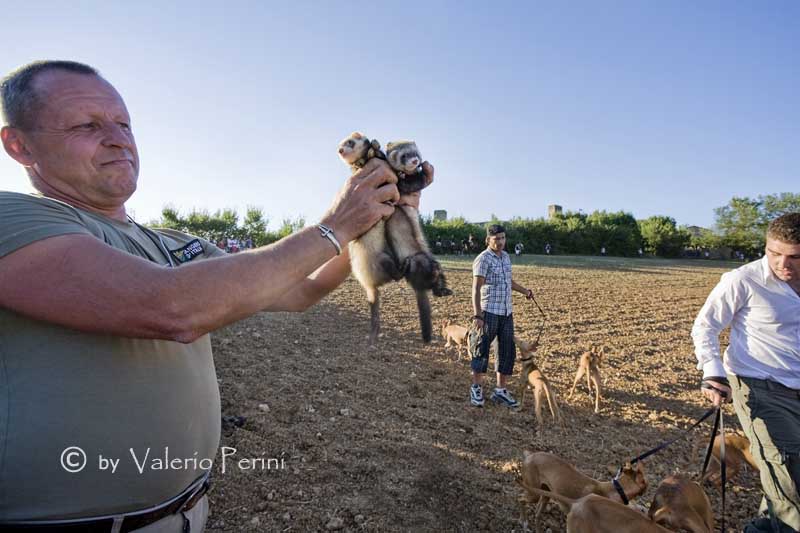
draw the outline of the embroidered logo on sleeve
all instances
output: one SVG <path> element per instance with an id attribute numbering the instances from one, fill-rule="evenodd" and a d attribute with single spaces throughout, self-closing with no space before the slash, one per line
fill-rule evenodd
<path id="1" fill-rule="evenodd" d="M 191 261 L 196 257 L 203 254 L 204 252 L 202 245 L 198 239 L 194 239 L 182 247 L 174 250 L 169 250 L 173 257 L 181 263 L 185 263 Z"/>

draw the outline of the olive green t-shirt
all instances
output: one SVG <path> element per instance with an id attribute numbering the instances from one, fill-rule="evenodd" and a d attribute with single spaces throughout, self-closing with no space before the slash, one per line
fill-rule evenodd
<path id="1" fill-rule="evenodd" d="M 0 306 L 0 521 L 52 519 L 94 516 L 129 512 L 157 505 L 180 493 L 206 470 L 215 455 L 220 437 L 220 399 L 208 334 L 190 344 L 87 333 L 31 319 Z M 124 223 L 39 196 L 0 191 L 0 277 L 3 257 L 35 241 L 64 234 L 92 235 L 112 247 L 168 267 L 168 252 L 177 268 L 187 261 L 201 261 L 225 253 L 206 241 L 172 230 L 148 230 L 131 222 Z M 76 470 L 84 461 L 86 466 L 73 474 L 66 469 Z M 109 458 L 117 462 L 113 473 Z M 50 280 L 40 279 L 37 283 L 47 285 Z"/>

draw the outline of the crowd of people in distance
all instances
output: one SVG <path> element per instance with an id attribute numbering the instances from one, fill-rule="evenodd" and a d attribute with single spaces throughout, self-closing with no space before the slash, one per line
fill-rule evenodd
<path id="1" fill-rule="evenodd" d="M 224 236 L 216 242 L 216 246 L 220 249 L 228 253 L 235 253 L 254 248 L 252 238 L 249 237 L 245 239 L 228 238 Z"/>

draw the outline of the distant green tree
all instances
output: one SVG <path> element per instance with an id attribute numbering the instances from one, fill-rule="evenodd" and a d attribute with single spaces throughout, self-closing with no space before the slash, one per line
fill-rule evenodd
<path id="1" fill-rule="evenodd" d="M 235 211 L 228 209 L 219 210 L 212 214 L 205 210 L 194 210 L 184 217 L 174 207 L 168 206 L 162 209 L 162 215 L 161 219 L 153 221 L 149 225 L 156 227 L 170 228 L 201 237 L 215 242 L 223 236 L 233 237 L 238 236 L 237 216 Z"/>
<path id="2" fill-rule="evenodd" d="M 587 253 L 598 253 L 601 247 L 605 247 L 608 255 L 627 256 L 635 255 L 642 240 L 642 236 L 637 222 L 633 214 L 622 211 L 617 212 L 595 211 L 588 216 L 586 220 L 588 225 L 589 240 L 596 249 L 588 250 Z"/>
<path id="3" fill-rule="evenodd" d="M 691 240 L 691 236 L 689 232 L 684 229 L 678 228 L 675 221 L 672 217 L 664 216 L 652 216 L 647 219 L 640 221 L 639 225 L 644 242 L 646 251 L 662 257 L 678 257 Z"/>
<path id="4" fill-rule="evenodd" d="M 483 239 L 485 234 L 485 230 L 482 225 L 467 222 L 463 217 L 454 217 L 447 220 L 433 220 L 432 217 L 421 217 L 420 222 L 424 233 L 434 253 L 454 253 L 456 249 L 460 249 L 462 241 L 468 241 L 470 235 L 473 235 L 473 242 L 477 244 L 479 248 L 483 246 Z M 441 247 L 436 246 L 437 242 L 443 243 Z M 455 248 L 451 247 L 450 242 L 455 243 Z"/>
<path id="5" fill-rule="evenodd" d="M 780 215 L 791 212 L 800 212 L 800 194 L 794 193 L 780 193 L 776 194 L 761 195 L 756 199 L 745 197 L 735 197 L 726 205 L 715 209 L 716 225 L 721 234 L 720 240 L 723 245 L 746 252 L 752 252 L 763 249 L 765 242 L 765 234 L 769 222 Z"/>
<path id="6" fill-rule="evenodd" d="M 699 235 L 690 234 L 690 240 L 689 245 L 696 248 L 706 249 L 709 250 L 716 249 L 722 246 L 722 237 L 709 229 L 702 228 Z M 688 232 L 689 231 L 682 227 L 682 229 Z"/>
<path id="7" fill-rule="evenodd" d="M 254 207 L 248 207 L 246 213 L 243 223 L 242 229 L 246 236 L 252 239 L 255 247 L 262 246 L 272 242 L 267 231 L 268 220 L 264 215 L 262 209 Z"/>
<path id="8" fill-rule="evenodd" d="M 784 214 L 792 212 L 800 212 L 800 193 L 781 193 L 779 194 L 772 194 L 758 197 L 761 203 L 762 224 L 765 232 L 770 221 Z"/>
<path id="9" fill-rule="evenodd" d="M 761 209 L 761 201 L 743 197 L 733 197 L 727 205 L 715 209 L 716 225 L 722 234 L 722 243 L 735 249 L 748 250 L 759 248 L 764 244 L 764 218 Z"/>
<path id="10" fill-rule="evenodd" d="M 266 230 L 266 221 L 260 209 L 249 207 L 243 226 L 238 225 L 238 216 L 235 210 L 227 208 L 210 213 L 206 210 L 193 210 L 184 216 L 172 206 L 167 206 L 162 209 L 161 218 L 150 222 L 149 226 L 175 229 L 193 235 L 201 237 L 215 243 L 224 237 L 242 240 L 251 237 L 254 243 L 265 244 L 274 240 Z"/>
<path id="11" fill-rule="evenodd" d="M 275 240 L 281 239 L 296 232 L 305 227 L 305 218 L 301 216 L 294 219 L 287 218 L 283 219 L 280 227 L 275 235 L 277 237 Z"/>

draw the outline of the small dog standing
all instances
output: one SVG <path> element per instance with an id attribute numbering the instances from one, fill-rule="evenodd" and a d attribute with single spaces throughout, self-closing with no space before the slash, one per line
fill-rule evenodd
<path id="1" fill-rule="evenodd" d="M 542 402 L 545 398 L 555 423 L 561 425 L 563 422 L 554 391 L 546 378 L 536 365 L 533 359 L 534 354 L 538 348 L 537 343 L 524 341 L 515 337 L 514 341 L 521 354 L 520 360 L 521 366 L 521 386 L 519 394 L 520 409 L 523 404 L 525 392 L 529 385 L 533 391 L 535 411 L 539 427 L 543 427 L 542 408 Z"/>
<path id="2" fill-rule="evenodd" d="M 445 348 L 449 348 L 451 345 L 451 340 L 458 346 L 458 358 L 461 359 L 462 348 L 466 348 L 467 353 L 470 354 L 467 345 L 468 328 L 462 326 L 451 324 L 450 320 L 446 320 L 443 324 L 441 330 L 442 337 L 446 340 Z"/>
<path id="3" fill-rule="evenodd" d="M 740 470 L 745 462 L 759 474 L 760 470 L 756 462 L 750 452 L 750 441 L 746 437 L 732 433 L 725 434 L 726 468 L 726 476 L 730 481 Z M 721 435 L 716 435 L 712 449 L 712 460 L 710 461 L 708 471 L 702 481 L 709 480 L 718 487 L 721 485 L 720 454 Z"/>
<path id="4" fill-rule="evenodd" d="M 623 502 L 612 481 L 603 482 L 590 478 L 559 457 L 545 452 L 532 453 L 525 450 L 521 470 L 522 478 L 520 483 L 527 493 L 519 498 L 521 506 L 521 521 L 527 529 L 527 521 L 525 516 L 526 504 L 537 503 L 534 526 L 538 529 L 538 518 L 550 497 L 547 493 L 543 495 L 539 489 L 545 488 L 557 494 L 576 499 L 592 493 L 614 501 Z M 623 491 L 629 500 L 644 493 L 648 487 L 641 462 L 637 462 L 635 467 L 628 463 L 624 465 L 618 480 Z M 569 506 L 561 502 L 560 506 L 565 513 L 569 512 Z"/>
<path id="5" fill-rule="evenodd" d="M 655 494 L 649 510 L 648 515 L 654 522 L 668 526 L 677 530 L 687 530 L 693 533 L 710 533 L 714 531 L 714 519 L 709 499 L 699 484 L 682 475 L 671 475 L 664 479 L 659 486 Z"/>
<path id="6" fill-rule="evenodd" d="M 646 515 L 627 506 L 595 494 L 589 494 L 577 499 L 539 489 L 533 488 L 532 492 L 543 498 L 551 498 L 559 503 L 567 511 L 567 533 L 671 533 L 671 531 L 650 520 Z"/>
<path id="7" fill-rule="evenodd" d="M 588 352 L 586 352 L 581 356 L 579 365 L 572 388 L 567 398 L 571 398 L 579 381 L 585 374 L 587 381 L 587 386 L 591 395 L 592 389 L 591 384 L 595 385 L 595 413 L 599 413 L 599 403 L 601 395 L 601 378 L 599 368 L 601 365 L 604 353 L 603 348 L 593 348 Z"/>

